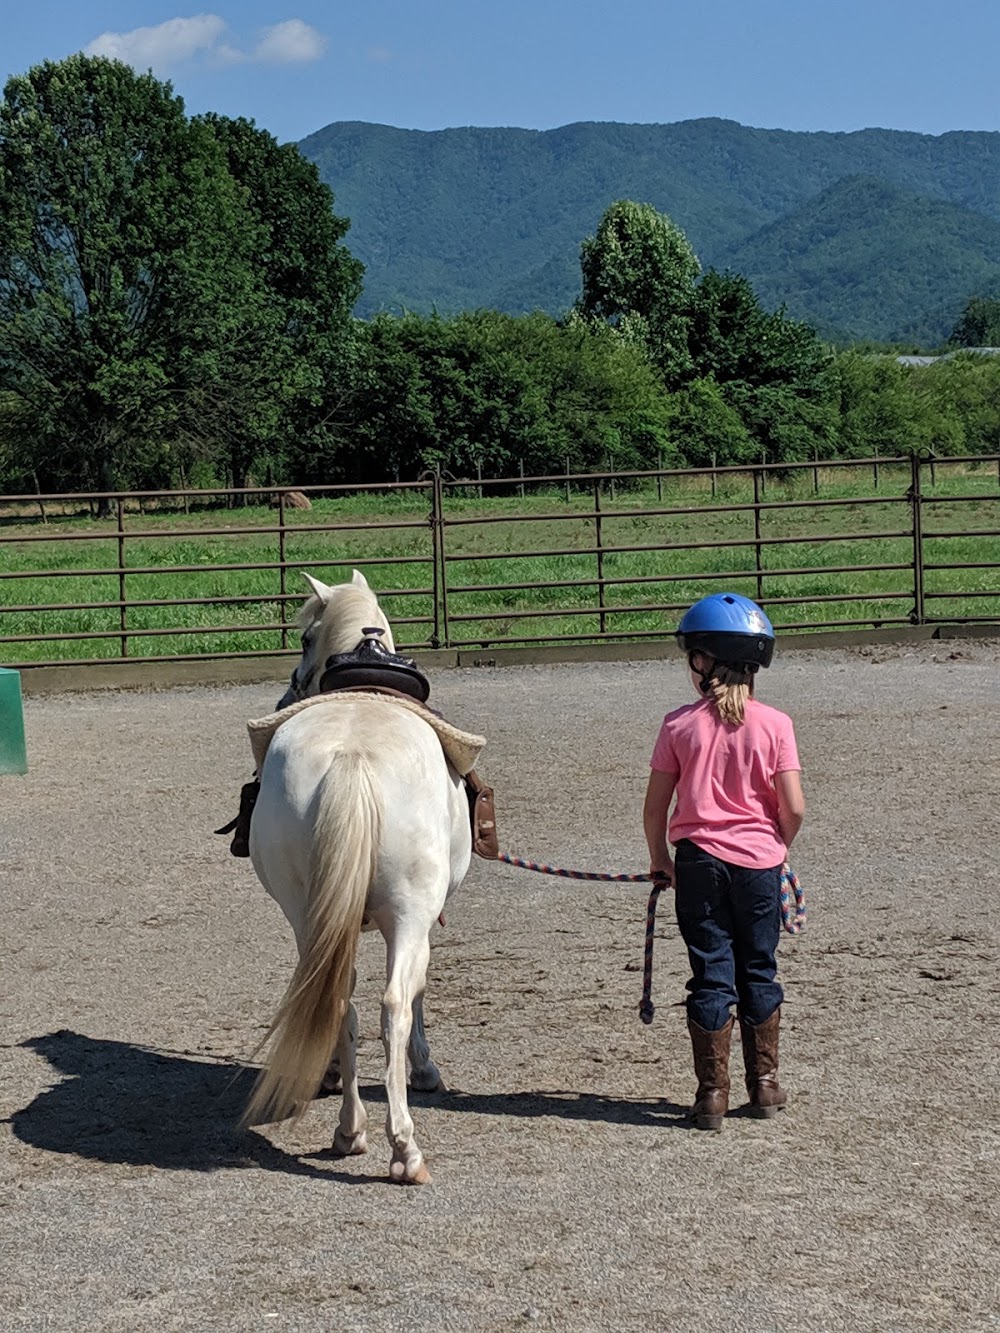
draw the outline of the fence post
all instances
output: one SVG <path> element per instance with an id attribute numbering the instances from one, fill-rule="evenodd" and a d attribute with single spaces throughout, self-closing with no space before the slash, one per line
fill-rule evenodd
<path id="1" fill-rule="evenodd" d="M 116 503 L 117 513 L 118 582 L 119 590 L 120 656 L 125 659 L 128 655 L 128 645 L 126 599 L 124 504 L 123 496 L 119 496 Z"/>
<path id="2" fill-rule="evenodd" d="M 819 495 L 819 480 L 818 457 L 818 445 L 814 445 L 814 465 L 813 469 L 814 489 L 814 494 Z"/>
<path id="3" fill-rule="evenodd" d="M 603 636 L 606 632 L 603 544 L 602 540 L 601 483 L 599 477 L 594 484 L 595 528 L 598 592 L 599 620 L 599 633 Z"/>
<path id="4" fill-rule="evenodd" d="M 432 480 L 432 504 L 430 518 L 432 533 L 432 555 L 433 621 L 431 639 L 431 646 L 436 649 L 442 646 L 442 637 L 446 646 L 448 638 L 447 607 L 443 523 L 443 494 L 440 467 L 436 465 Z"/>
<path id="5" fill-rule="evenodd" d="M 662 502 L 662 472 L 664 460 L 662 449 L 658 453 L 658 470 L 657 479 L 657 496 L 658 502 Z"/>
<path id="6" fill-rule="evenodd" d="M 43 524 L 47 524 L 47 516 L 44 504 L 39 497 L 38 504 Z M 32 474 L 35 484 L 37 495 L 41 496 L 40 486 L 38 479 L 37 472 L 33 471 Z M 1000 470 L 997 474 L 1000 475 Z"/>
<path id="7" fill-rule="evenodd" d="M 525 494 L 524 479 L 524 462 L 522 457 L 519 461 L 519 470 L 521 481 L 520 480 L 519 490 L 520 498 L 524 498 Z"/>
<path id="8" fill-rule="evenodd" d="M 873 473 L 874 489 L 879 490 L 879 457 L 877 444 L 874 448 Z"/>
<path id="9" fill-rule="evenodd" d="M 713 450 L 712 453 L 711 491 L 712 499 L 716 498 L 717 484 L 717 451 Z"/>
<path id="10" fill-rule="evenodd" d="M 565 455 L 565 472 L 566 478 L 565 489 L 566 501 L 568 505 L 571 501 L 571 491 L 569 478 L 570 476 L 569 456 Z"/>
<path id="11" fill-rule="evenodd" d="M 911 456 L 911 486 L 909 492 L 912 518 L 914 594 L 914 606 L 910 616 L 911 622 L 917 625 L 923 624 L 925 620 L 924 589 L 924 564 L 923 549 L 921 480 L 922 462 L 915 451 Z"/>
<path id="12" fill-rule="evenodd" d="M 482 466 L 481 459 L 477 458 L 477 493 L 480 500 L 483 498 L 482 480 Z"/>
<path id="13" fill-rule="evenodd" d="M 936 486 L 935 458 L 936 456 L 934 451 L 932 448 L 929 452 L 930 478 L 932 488 Z"/>
<path id="14" fill-rule="evenodd" d="M 755 563 L 756 585 L 756 601 L 761 602 L 763 594 L 761 526 L 760 507 L 761 498 L 763 493 L 762 479 L 759 469 L 753 468 L 753 474 Z"/>
<path id="15" fill-rule="evenodd" d="M 282 490 L 278 495 L 278 532 L 279 566 L 280 617 L 281 625 L 281 649 L 288 649 L 288 630 L 286 614 L 287 605 L 286 598 L 287 589 L 286 570 L 286 533 L 285 494 Z"/>

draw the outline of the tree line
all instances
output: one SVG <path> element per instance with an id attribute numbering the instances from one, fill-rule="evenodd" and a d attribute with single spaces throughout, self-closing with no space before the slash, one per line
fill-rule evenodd
<path id="1" fill-rule="evenodd" d="M 701 269 L 685 236 L 666 216 L 639 202 L 615 202 L 581 246 L 581 295 L 563 318 L 479 310 L 451 317 L 381 314 L 363 322 L 352 315 L 364 274 L 343 240 L 349 227 L 312 163 L 247 120 L 188 115 L 169 85 L 117 62 L 78 55 L 9 79 L 0 111 L 0 491 L 14 492 L 406 480 L 433 466 L 465 476 L 739 463 L 935 449 L 939 453 L 994 451 L 1000 438 L 1000 359 L 968 355 L 918 369 L 902 365 L 885 349 L 832 350 L 808 326 L 764 309 L 746 277 Z M 975 299 L 954 333 L 956 345 L 977 345 L 1000 328 L 997 303 Z"/>

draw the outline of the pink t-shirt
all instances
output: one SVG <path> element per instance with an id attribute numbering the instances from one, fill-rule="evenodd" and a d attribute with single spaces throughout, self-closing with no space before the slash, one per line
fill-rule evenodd
<path id="1" fill-rule="evenodd" d="M 775 774 L 800 768 L 792 722 L 787 715 L 752 698 L 747 701 L 744 724 L 738 726 L 722 721 L 711 700 L 701 700 L 666 715 L 651 758 L 650 768 L 677 776 L 676 804 L 669 822 L 668 837 L 672 844 L 688 838 L 701 849 L 729 863 L 748 868 L 768 868 L 780 865 L 788 854 L 778 828 L 778 806 L 774 783 Z"/>

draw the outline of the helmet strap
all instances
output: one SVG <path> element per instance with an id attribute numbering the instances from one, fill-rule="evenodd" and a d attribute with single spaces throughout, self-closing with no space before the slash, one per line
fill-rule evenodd
<path id="1" fill-rule="evenodd" d="M 694 660 L 696 656 L 704 657 L 709 656 L 703 650 L 695 649 L 688 652 L 688 664 L 692 673 L 699 677 L 699 689 L 704 694 L 708 694 L 711 690 L 716 666 L 721 664 L 714 660 L 711 670 L 706 671 L 699 669 L 695 664 Z M 747 675 L 750 679 L 746 682 L 752 689 L 753 683 L 753 677 L 757 674 L 759 667 L 757 663 L 721 663 L 739 674 Z"/>
<path id="2" fill-rule="evenodd" d="M 703 694 L 709 693 L 711 686 L 711 672 L 704 671 L 698 668 L 695 664 L 695 658 L 699 657 L 703 658 L 707 655 L 701 650 L 693 650 L 688 653 L 688 662 L 690 671 L 700 678 L 698 687 Z"/>

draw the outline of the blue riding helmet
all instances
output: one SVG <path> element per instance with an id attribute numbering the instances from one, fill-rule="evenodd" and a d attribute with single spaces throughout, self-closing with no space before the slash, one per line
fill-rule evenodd
<path id="1" fill-rule="evenodd" d="M 699 600 L 682 617 L 675 636 L 679 647 L 686 652 L 703 651 L 715 660 L 728 665 L 745 665 L 755 670 L 761 666 L 768 667 L 772 660 L 775 644 L 774 629 L 766 615 L 754 601 L 735 593 L 717 593 Z"/>

